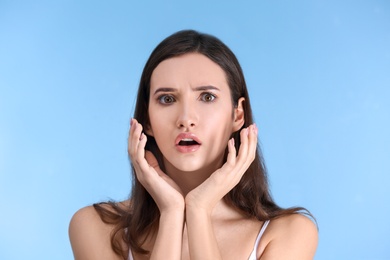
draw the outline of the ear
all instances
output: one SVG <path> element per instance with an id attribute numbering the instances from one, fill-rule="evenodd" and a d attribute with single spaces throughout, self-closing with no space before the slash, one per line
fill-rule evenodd
<path id="1" fill-rule="evenodd" d="M 242 97 L 238 100 L 236 108 L 235 106 L 233 111 L 234 115 L 233 114 L 234 119 L 233 126 L 233 132 L 235 132 L 239 130 L 244 125 L 245 121 L 245 113 L 243 105 L 244 101 L 245 103 L 245 99 L 246 98 Z"/>

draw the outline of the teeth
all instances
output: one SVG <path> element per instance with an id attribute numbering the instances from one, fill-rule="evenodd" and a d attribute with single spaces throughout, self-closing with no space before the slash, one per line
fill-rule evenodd
<path id="1" fill-rule="evenodd" d="M 193 139 L 191 138 L 185 138 L 181 139 L 179 143 L 178 144 L 178 145 L 183 146 L 199 145 L 199 143 Z"/>

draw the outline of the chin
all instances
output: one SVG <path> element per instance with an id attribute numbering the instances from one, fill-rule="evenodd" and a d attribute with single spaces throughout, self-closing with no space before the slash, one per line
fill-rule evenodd
<path id="1" fill-rule="evenodd" d="M 207 162 L 193 159 L 191 160 L 184 160 L 174 161 L 171 165 L 179 171 L 184 172 L 189 172 L 187 173 L 194 172 L 203 171 L 204 173 L 216 171 L 215 170 L 220 167 L 215 167 L 220 164 L 218 164 L 213 161 L 214 162 Z"/>
<path id="2" fill-rule="evenodd" d="M 179 164 L 181 165 L 172 165 L 178 170 L 184 172 L 194 172 L 202 169 L 202 167 L 200 167 L 197 165 L 185 165 Z"/>
<path id="3" fill-rule="evenodd" d="M 190 154 L 186 156 L 178 156 L 164 157 L 164 161 L 166 168 L 171 168 L 183 172 L 191 172 L 204 171 L 204 174 L 212 172 L 220 168 L 223 163 L 223 156 L 214 158 L 214 156 L 206 155 L 201 156 L 193 154 Z"/>
<path id="4" fill-rule="evenodd" d="M 205 162 L 198 160 L 194 157 L 190 158 L 192 159 L 176 158 L 172 159 L 174 160 L 166 160 L 165 164 L 166 163 L 168 163 L 170 166 L 179 171 L 186 172 L 193 172 L 198 171 L 204 168 Z"/>

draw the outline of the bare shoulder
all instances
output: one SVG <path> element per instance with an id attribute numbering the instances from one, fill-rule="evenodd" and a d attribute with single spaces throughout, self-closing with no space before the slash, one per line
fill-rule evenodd
<path id="1" fill-rule="evenodd" d="M 70 222 L 69 229 L 69 236 L 74 256 L 76 260 L 79 259 L 85 260 L 92 259 L 122 259 L 117 255 L 115 254 L 111 247 L 111 243 L 110 239 L 112 230 L 113 230 L 114 226 L 104 223 L 93 206 L 88 206 L 77 211 L 73 216 Z"/>
<path id="2" fill-rule="evenodd" d="M 295 237 L 300 236 L 306 237 L 310 235 L 317 235 L 317 227 L 315 223 L 311 219 L 304 215 L 300 214 L 292 214 L 287 216 L 281 217 L 271 221 L 270 226 L 272 228 L 279 232 L 283 233 L 285 235 L 290 235 Z"/>
<path id="3" fill-rule="evenodd" d="M 262 245 L 261 255 L 260 259 L 264 260 L 269 259 L 313 259 L 314 257 L 318 242 L 318 230 L 316 225 L 312 220 L 305 216 L 300 214 L 291 214 L 293 215 L 284 216 L 271 221 L 266 231 Z"/>

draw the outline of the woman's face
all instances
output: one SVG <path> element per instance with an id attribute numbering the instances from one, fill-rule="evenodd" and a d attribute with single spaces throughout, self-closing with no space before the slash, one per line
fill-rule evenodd
<path id="1" fill-rule="evenodd" d="M 232 104 L 230 90 L 224 72 L 218 65 L 202 54 L 196 53 L 190 53 L 184 55 L 168 59 L 161 62 L 152 73 L 150 90 L 149 111 L 150 126 L 146 127 L 146 132 L 154 137 L 160 150 L 163 154 L 166 171 L 176 170 L 188 172 L 200 170 L 208 170 L 213 171 L 222 165 L 224 152 L 232 132 L 239 130 L 243 124 L 242 100 L 238 101 L 238 105 L 235 109 Z"/>

